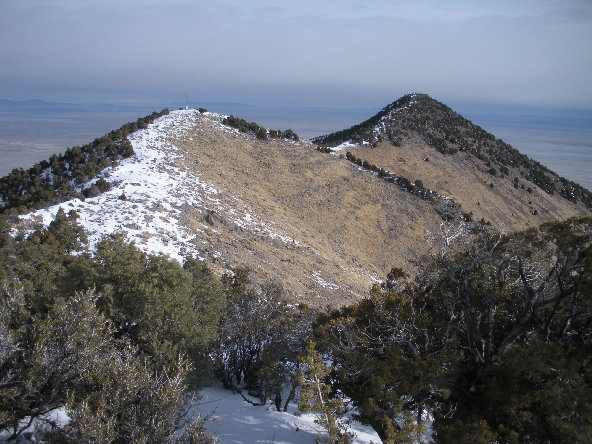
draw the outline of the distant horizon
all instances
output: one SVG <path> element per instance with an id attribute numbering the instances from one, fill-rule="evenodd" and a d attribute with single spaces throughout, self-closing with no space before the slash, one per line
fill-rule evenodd
<path id="1" fill-rule="evenodd" d="M 353 100 L 349 105 L 329 101 L 325 103 L 319 102 L 308 104 L 288 101 L 281 103 L 262 101 L 210 100 L 196 98 L 189 96 L 187 104 L 191 107 L 199 107 L 203 105 L 253 107 L 315 109 L 381 109 L 405 95 L 410 94 L 425 94 L 458 112 L 456 108 L 484 113 L 490 111 L 496 114 L 531 114 L 535 115 L 546 114 L 564 114 L 568 113 L 577 114 L 591 119 L 588 123 L 592 126 L 592 103 L 578 106 L 569 106 L 543 105 L 535 103 L 518 102 L 508 102 L 472 100 L 453 98 L 449 100 L 421 91 L 407 91 L 397 96 L 385 97 L 381 106 L 376 99 L 374 105 L 366 101 L 362 103 Z M 185 105 L 184 97 L 171 98 L 164 100 L 156 99 L 132 101 L 128 100 L 68 100 L 50 99 L 37 96 L 12 98 L 0 95 L 0 103 L 5 105 L 8 103 L 17 105 L 34 104 L 81 106 L 112 106 L 135 107 L 170 107 L 176 109 Z"/>

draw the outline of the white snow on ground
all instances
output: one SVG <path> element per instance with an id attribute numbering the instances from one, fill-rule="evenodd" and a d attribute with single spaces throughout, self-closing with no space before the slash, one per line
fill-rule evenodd
<path id="1" fill-rule="evenodd" d="M 273 405 L 253 406 L 245 401 L 241 396 L 220 388 L 206 388 L 199 393 L 202 397 L 191 410 L 191 414 L 201 414 L 202 417 L 213 411 L 211 420 L 206 423 L 206 430 L 218 437 L 220 444 L 247 444 L 264 443 L 287 444 L 314 444 L 316 436 L 323 434 L 318 425 L 314 423 L 315 416 L 311 414 L 294 415 L 298 410 L 295 404 L 290 404 L 287 412 L 277 412 Z M 350 431 L 356 435 L 354 442 L 358 444 L 381 443 L 379 436 L 372 428 L 354 421 L 350 425 Z"/>
<path id="2" fill-rule="evenodd" d="M 65 407 L 60 407 L 49 411 L 49 412 L 34 419 L 29 426 L 25 429 L 17 440 L 8 441 L 8 439 L 12 433 L 8 428 L 1 431 L 0 434 L 0 443 L 10 442 L 23 443 L 37 442 L 26 438 L 30 438 L 36 434 L 45 433 L 51 430 L 51 424 L 62 427 L 68 424 L 71 419 L 67 413 Z M 31 417 L 26 417 L 19 422 L 19 427 L 25 427 L 29 422 Z"/>
<path id="3" fill-rule="evenodd" d="M 104 235 L 124 231 L 129 241 L 134 241 L 137 247 L 148 253 L 163 253 L 181 262 L 187 257 L 203 259 L 194 241 L 199 234 L 199 228 L 189 230 L 181 225 L 180 220 L 184 208 L 198 209 L 203 212 L 213 210 L 219 213 L 230 212 L 233 208 L 222 203 L 221 194 L 217 189 L 206 183 L 194 172 L 189 173 L 179 166 L 174 166 L 170 160 L 182 155 L 177 148 L 167 141 L 168 135 L 182 136 L 183 132 L 198 125 L 201 117 L 208 118 L 226 132 L 248 137 L 234 129 L 225 126 L 220 123 L 225 116 L 212 113 L 199 114 L 198 110 L 178 110 L 158 119 L 146 129 L 140 130 L 128 136 L 135 152 L 131 158 L 122 160 L 117 167 L 105 170 L 103 174 L 112 185 L 111 190 L 96 197 L 83 201 L 76 199 L 22 216 L 22 218 L 42 222 L 46 227 L 53 220 L 61 207 L 67 213 L 74 209 L 80 217 L 78 221 L 88 234 L 91 251 Z M 248 208 L 244 208 L 235 216 L 237 225 L 259 234 L 268 236 L 286 243 L 293 242 L 290 238 L 274 231 L 256 215 L 250 213 Z M 235 210 L 239 207 L 232 196 L 224 195 L 224 201 L 234 203 Z"/>
<path id="4" fill-rule="evenodd" d="M 331 148 L 332 150 L 337 151 L 342 151 L 350 148 L 354 148 L 360 145 L 354 143 L 350 140 L 349 140 L 347 141 L 346 141 L 337 146 Z"/>
<path id="5" fill-rule="evenodd" d="M 210 419 L 206 424 L 206 431 L 218 438 L 220 444 L 249 444 L 264 443 L 287 444 L 313 444 L 317 436 L 322 435 L 322 430 L 314 422 L 315 416 L 311 414 L 294 415 L 298 410 L 296 404 L 290 404 L 287 412 L 277 412 L 272 404 L 261 406 L 254 406 L 248 403 L 239 395 L 218 387 L 210 387 L 200 391 L 188 413 L 188 417 L 212 415 Z M 54 410 L 44 416 L 42 420 L 35 420 L 22 436 L 50 429 L 48 422 L 64 426 L 71 420 L 63 407 Z M 382 443 L 379 437 L 371 427 L 352 421 L 348 430 L 355 434 L 354 444 Z M 0 442 L 5 442 L 9 435 L 9 431 L 5 431 L 0 434 Z M 27 418 L 20 422 L 26 425 Z M 26 439 L 16 442 L 31 442 Z"/>
<path id="6" fill-rule="evenodd" d="M 54 218 L 59 208 L 63 208 L 66 213 L 73 209 L 80 215 L 79 222 L 86 230 L 91 248 L 106 234 L 122 231 L 126 232 L 129 240 L 133 240 L 139 248 L 151 253 L 163 253 L 181 261 L 184 255 L 196 256 L 196 251 L 188 251 L 193 234 L 179 225 L 179 218 L 184 203 L 195 203 L 199 200 L 206 201 L 218 193 L 216 189 L 200 181 L 198 176 L 192 175 L 171 166 L 168 159 L 179 155 L 175 147 L 167 143 L 161 133 L 180 130 L 192 124 L 191 114 L 176 111 L 159 119 L 147 129 L 132 134 L 128 137 L 136 153 L 133 157 L 124 160 L 115 168 L 106 170 L 104 174 L 107 180 L 113 184 L 111 190 L 96 197 L 83 201 L 76 199 L 32 213 L 23 218 L 41 218 L 44 225 L 48 225 Z"/>
<path id="7" fill-rule="evenodd" d="M 313 272 L 311 276 L 321 287 L 326 288 L 333 290 L 337 290 L 341 287 L 333 283 L 329 282 L 325 280 L 320 276 L 320 272 Z"/>

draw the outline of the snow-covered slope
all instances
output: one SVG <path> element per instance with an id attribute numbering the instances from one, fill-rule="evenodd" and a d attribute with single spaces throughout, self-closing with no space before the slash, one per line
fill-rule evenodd
<path id="1" fill-rule="evenodd" d="M 313 444 L 317 436 L 327 436 L 315 422 L 315 416 L 309 413 L 297 415 L 298 409 L 294 403 L 290 404 L 287 412 L 278 412 L 270 403 L 262 406 L 254 406 L 245 401 L 240 395 L 219 387 L 209 387 L 200 391 L 192 402 L 188 410 L 188 417 L 209 417 L 206 427 L 207 432 L 215 436 L 220 444 L 247 444 L 264 443 L 287 444 Z M 41 416 L 40 420 L 36 420 L 24 431 L 23 436 L 29 436 L 38 432 L 49 430 L 48 423 L 54 423 L 63 426 L 71 422 L 65 408 L 61 407 Z M 381 444 L 381 439 L 373 429 L 356 421 L 350 421 L 346 426 L 346 430 L 354 435 L 354 444 Z M 10 434 L 7 430 L 0 433 L 0 443 L 5 443 Z M 15 441 L 19 444 L 32 442 L 26 438 Z M 21 421 L 21 425 L 26 426 L 29 417 Z"/>
<path id="2" fill-rule="evenodd" d="M 237 131 L 220 123 L 225 116 L 213 113 L 202 115 L 197 110 L 178 110 L 158 119 L 146 129 L 131 134 L 129 138 L 136 154 L 130 158 L 123 160 L 117 167 L 104 170 L 103 175 L 113 186 L 109 191 L 98 196 L 84 200 L 76 199 L 25 215 L 21 218 L 40 222 L 46 226 L 53 220 L 61 207 L 67 213 L 74 209 L 79 217 L 78 222 L 86 229 L 91 250 L 104 235 L 121 231 L 142 250 L 149 253 L 163 253 L 181 262 L 188 257 L 203 259 L 197 246 L 200 234 L 208 225 L 185 227 L 181 220 L 183 212 L 190 208 L 202 212 L 221 211 L 220 191 L 203 181 L 195 170 L 189 171 L 180 160 L 183 154 L 169 141 L 173 138 L 183 136 L 187 130 L 198 125 L 199 119 L 204 117 L 218 125 L 220 130 L 233 133 Z M 246 208 L 224 208 L 235 217 L 233 221 L 238 227 L 249 229 L 283 241 L 288 238 L 270 229 Z M 223 199 L 227 202 L 234 199 L 227 194 Z M 87 187 L 91 182 L 80 187 Z"/>
<path id="3" fill-rule="evenodd" d="M 206 427 L 207 431 L 218 437 L 220 444 L 247 444 L 264 443 L 287 444 L 313 444 L 317 436 L 323 436 L 322 430 L 314 422 L 315 417 L 311 414 L 303 414 L 296 417 L 297 407 L 293 404 L 289 405 L 288 412 L 277 412 L 272 405 L 258 406 L 253 406 L 242 399 L 239 395 L 220 388 L 206 388 L 200 393 L 201 398 L 192 409 L 192 413 L 204 416 L 211 413 L 211 418 Z M 381 443 L 380 436 L 371 428 L 353 420 L 347 429 L 355 435 L 354 444 Z"/>
<path id="4" fill-rule="evenodd" d="M 91 249 L 103 235 L 120 231 L 126 232 L 129 240 L 133 240 L 137 246 L 147 252 L 166 254 L 181 261 L 184 255 L 196 255 L 196 251 L 191 251 L 191 240 L 196 234 L 179 225 L 179 219 L 183 206 L 189 204 L 196 205 L 216 198 L 217 190 L 200 181 L 198 175 L 190 175 L 171 164 L 170 159 L 179 156 L 177 149 L 166 141 L 162 134 L 180 130 L 184 127 L 192 124 L 192 112 L 176 111 L 157 120 L 146 129 L 131 134 L 129 138 L 136 155 L 124 160 L 117 167 L 108 169 L 103 174 L 112 185 L 111 190 L 96 197 L 84 200 L 76 199 L 32 213 L 22 217 L 40 221 L 47 226 L 61 207 L 66 213 L 74 209 L 79 215 L 79 223 L 86 229 Z"/>

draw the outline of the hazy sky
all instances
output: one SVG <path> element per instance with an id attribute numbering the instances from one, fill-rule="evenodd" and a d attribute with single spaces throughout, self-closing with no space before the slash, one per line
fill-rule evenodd
<path id="1" fill-rule="evenodd" d="M 382 106 L 407 92 L 421 91 L 445 102 L 478 102 L 592 109 L 592 0 L 499 0 L 493 1 L 463 0 L 428 1 L 410 0 L 222 0 L 200 1 L 178 0 L 0 0 L 0 98 L 17 99 L 39 98 L 56 101 L 125 101 L 159 103 L 183 101 L 186 92 L 193 102 L 206 101 L 325 106 Z"/>

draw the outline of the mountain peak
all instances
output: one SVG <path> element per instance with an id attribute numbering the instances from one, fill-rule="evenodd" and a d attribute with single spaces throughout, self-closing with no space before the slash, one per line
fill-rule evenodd
<path id="1" fill-rule="evenodd" d="M 325 146 L 334 147 L 346 142 L 350 143 L 366 145 L 374 145 L 386 138 L 397 144 L 397 135 L 389 132 L 390 122 L 396 120 L 405 114 L 413 114 L 410 109 L 414 109 L 419 106 L 422 111 L 431 108 L 445 107 L 447 110 L 452 111 L 447 107 L 424 93 L 411 93 L 403 96 L 386 106 L 376 114 L 368 119 L 347 129 L 312 139 L 312 142 Z"/>
<path id="2" fill-rule="evenodd" d="M 353 146 L 366 147 L 376 147 L 383 142 L 396 148 L 411 142 L 420 142 L 445 155 L 456 155 L 461 152 L 473 158 L 471 162 L 476 162 L 475 167 L 489 172 L 494 176 L 506 176 L 513 185 L 530 189 L 535 185 L 550 196 L 557 193 L 562 197 L 574 203 L 579 202 L 592 210 L 592 193 L 581 186 L 558 175 L 544 166 L 522 154 L 508 144 L 461 116 L 444 104 L 423 93 L 413 93 L 401 97 L 364 122 L 334 133 L 316 138 L 311 141 L 326 149 L 345 149 Z M 427 151 L 426 157 L 430 157 Z"/>

